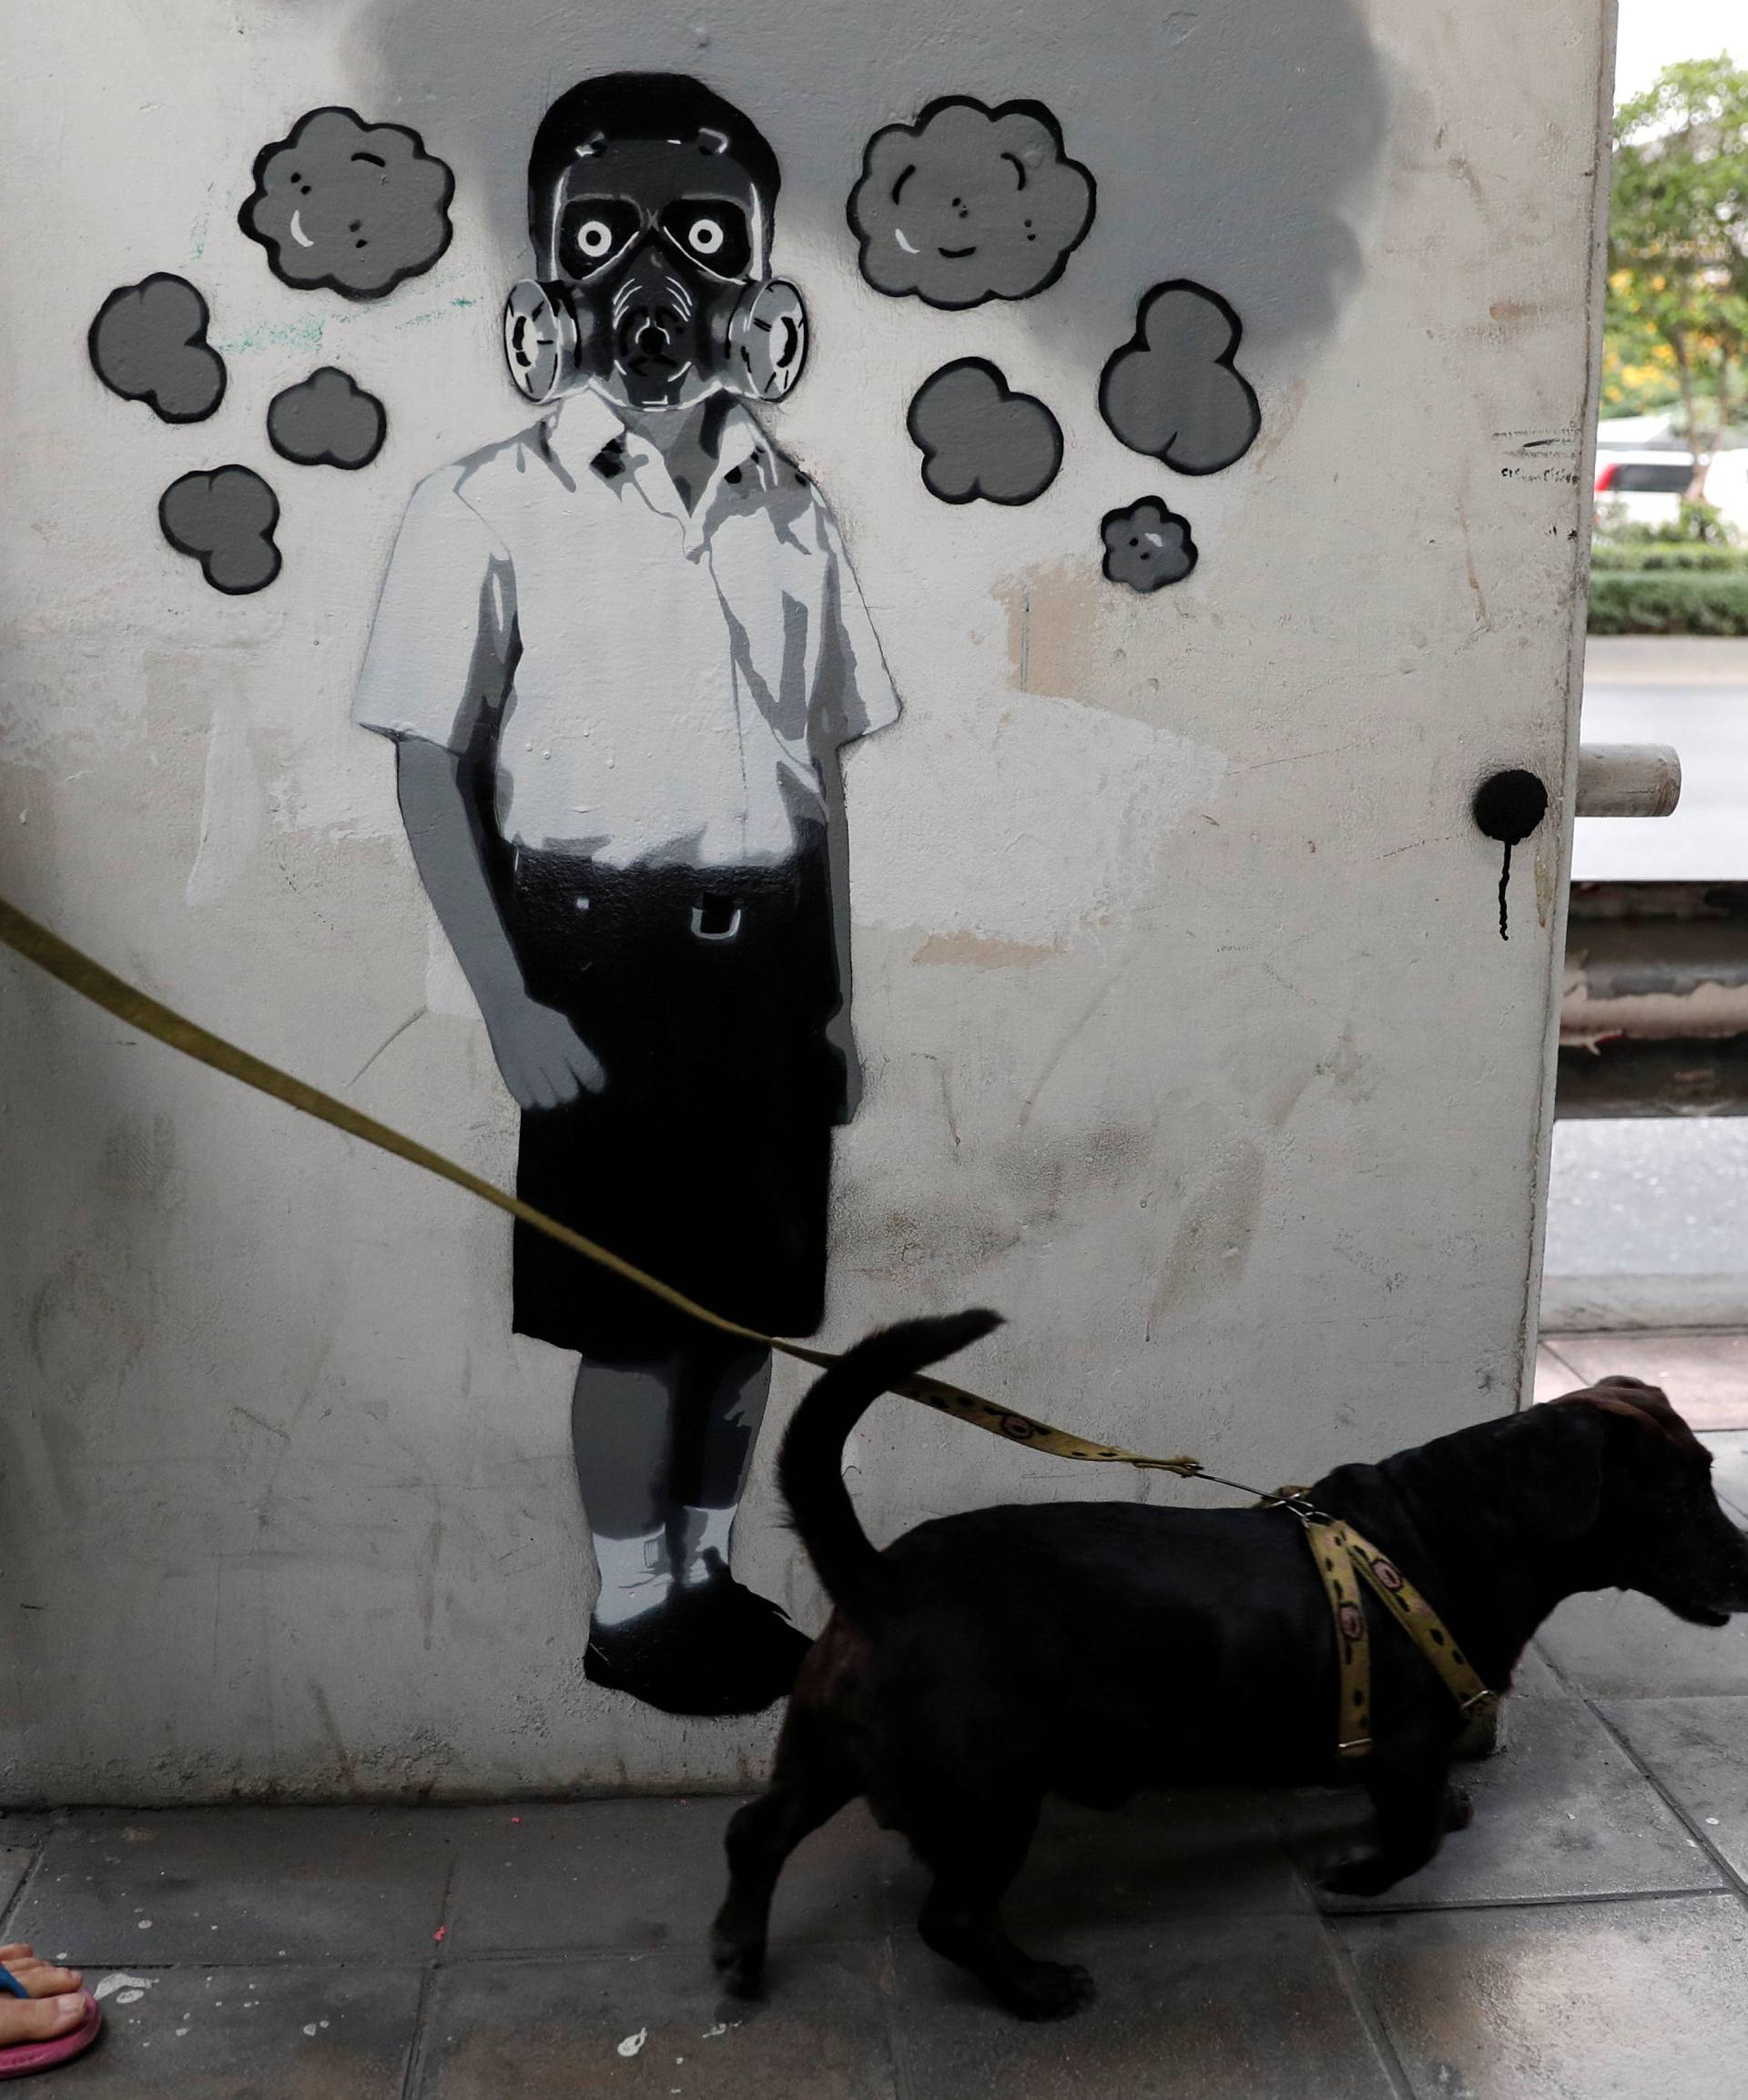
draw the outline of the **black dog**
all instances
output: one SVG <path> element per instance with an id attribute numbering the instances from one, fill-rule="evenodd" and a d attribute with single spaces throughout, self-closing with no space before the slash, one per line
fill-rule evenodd
<path id="1" fill-rule="evenodd" d="M 879 1554 L 860 1529 L 840 1474 L 844 1439 L 881 1391 L 991 1330 L 996 1316 L 975 1312 L 891 1328 L 865 1341 L 816 1383 L 785 1436 L 778 1476 L 796 1526 L 838 1609 L 800 1667 L 767 1792 L 736 1814 L 727 1837 L 732 1882 L 714 1934 L 717 1967 L 738 1994 L 759 1989 L 772 1891 L 794 1845 L 855 1796 L 866 1794 L 879 1822 L 903 1831 L 935 1879 L 919 1922 L 926 1943 L 977 1975 L 1015 2013 L 1037 2019 L 1068 2014 L 1093 1994 L 1084 1971 L 1029 1957 L 1007 1937 L 997 1907 L 1027 1851 L 1044 1793 L 1109 1808 L 1147 1786 L 1364 1784 L 1377 1816 L 1377 1847 L 1328 1877 L 1330 1888 L 1375 1894 L 1428 1862 L 1454 1821 L 1446 1782 L 1461 1721 L 1454 1701 L 1408 1637 L 1367 1595 L 1373 1654 L 1373 1752 L 1354 1768 L 1336 1759 L 1336 1660 L 1329 1608 L 1296 1517 L 1280 1507 L 1191 1512 L 1112 1503 L 997 1507 L 920 1524 Z M 1309 1491 L 1317 1506 L 1365 1534 L 1422 1590 L 1488 1684 L 1502 1690 L 1540 1622 L 1570 1594 L 1610 1587 L 1641 1590 L 1685 1620 L 1715 1627 L 1748 1606 L 1748 1545 L 1713 1498 L 1709 1455 L 1660 1392 L 1635 1381 L 1612 1381 L 1560 1402 L 1458 1432 L 1381 1463 L 1340 1466 Z"/>

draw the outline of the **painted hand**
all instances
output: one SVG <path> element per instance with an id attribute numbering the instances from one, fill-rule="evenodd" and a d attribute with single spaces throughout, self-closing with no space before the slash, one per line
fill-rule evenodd
<path id="1" fill-rule="evenodd" d="M 523 1108 L 548 1108 L 574 1099 L 581 1089 L 597 1093 L 606 1086 L 606 1075 L 598 1059 L 562 1014 L 524 995 L 486 1015 L 493 1052 L 507 1087 Z"/>

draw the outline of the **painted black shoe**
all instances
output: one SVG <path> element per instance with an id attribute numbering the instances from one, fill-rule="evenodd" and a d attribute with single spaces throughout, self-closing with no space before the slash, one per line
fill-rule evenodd
<path id="1" fill-rule="evenodd" d="M 737 1583 L 712 1553 L 710 1575 L 701 1584 L 676 1590 L 666 1602 L 620 1626 L 591 1626 L 584 1673 L 590 1681 L 678 1716 L 734 1717 L 762 1711 L 788 1694 L 810 1642 L 775 1605 Z"/>

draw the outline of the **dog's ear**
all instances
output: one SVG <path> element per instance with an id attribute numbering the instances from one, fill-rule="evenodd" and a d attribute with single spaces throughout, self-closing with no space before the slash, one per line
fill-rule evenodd
<path id="1" fill-rule="evenodd" d="M 1511 1496 L 1522 1519 L 1539 1535 L 1566 1544 L 1577 1540 L 1595 1525 L 1601 1514 L 1609 1422 L 1606 1414 L 1594 1406 L 1557 1402 L 1536 1406 L 1515 1418 L 1516 1443 L 1512 1453 Z"/>

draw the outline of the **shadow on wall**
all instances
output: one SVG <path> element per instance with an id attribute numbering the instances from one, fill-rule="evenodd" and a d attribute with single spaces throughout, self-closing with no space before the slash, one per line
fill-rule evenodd
<path id="1" fill-rule="evenodd" d="M 983 0 L 889 0 L 877 9 L 857 0 L 747 0 L 708 23 L 676 6 L 657 21 L 643 0 L 605 0 L 584 14 L 538 0 L 373 0 L 352 19 L 349 54 L 376 117 L 417 127 L 456 169 L 462 209 L 477 214 L 504 257 L 505 284 L 525 269 L 524 159 L 536 121 L 556 93 L 587 75 L 625 68 L 694 74 L 745 108 L 775 145 L 784 171 L 778 253 L 802 235 L 854 257 L 844 212 L 869 134 L 945 95 L 1042 99 L 1098 183 L 1098 218 L 1059 286 L 1021 309 L 1042 331 L 1083 331 L 1086 360 L 1096 367 L 1132 327 L 1135 299 L 1153 279 L 1184 276 L 1214 285 L 1245 316 L 1246 352 L 1265 367 L 1277 344 L 1326 333 L 1360 274 L 1360 248 L 1349 220 L 1366 209 L 1386 128 L 1387 74 L 1352 0 L 1221 0 L 1216 11 L 1105 0 L 1092 15 L 1064 3 L 1016 16 Z"/>

